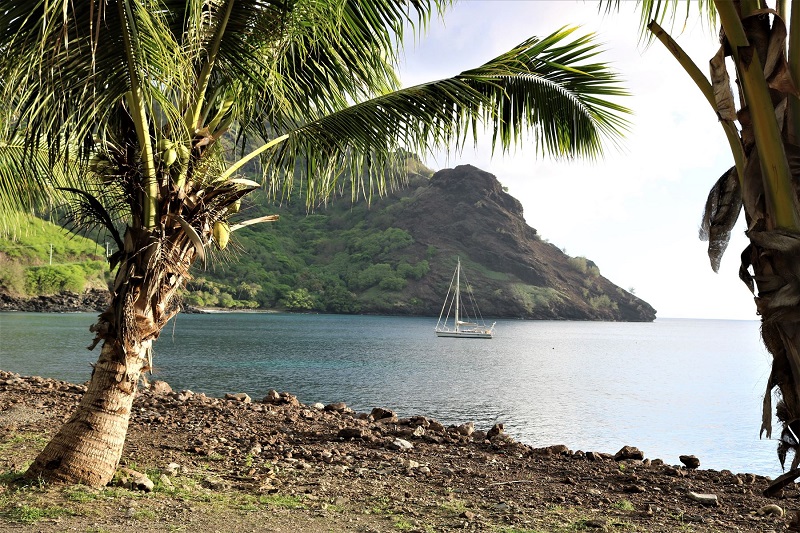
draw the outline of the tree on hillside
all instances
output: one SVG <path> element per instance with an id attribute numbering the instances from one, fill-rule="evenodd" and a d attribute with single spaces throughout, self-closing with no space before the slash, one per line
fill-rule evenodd
<path id="1" fill-rule="evenodd" d="M 683 12 L 689 18 L 693 6 L 686 1 L 686 12 L 677 10 L 679 2 L 656 2 L 645 0 L 640 2 L 643 26 L 672 52 L 710 104 L 726 134 L 735 164 L 716 181 L 708 196 L 700 236 L 709 242 L 708 251 L 712 267 L 716 272 L 740 212 L 744 210 L 750 243 L 741 255 L 740 277 L 755 296 L 756 309 L 762 320 L 762 339 L 774 359 L 764 398 L 761 434 L 770 437 L 772 430 L 772 391 L 777 387 L 780 398 L 775 410 L 784 430 L 777 448 L 782 465 L 789 450 L 794 449 L 793 469 L 800 463 L 800 322 L 800 206 L 797 199 L 800 182 L 800 15 L 800 0 L 768 2 L 764 0 L 721 0 L 694 3 L 703 18 L 720 29 L 720 47 L 709 63 L 710 73 L 708 79 L 659 24 Z M 735 91 L 731 89 L 730 78 L 735 80 Z M 788 34 L 786 20 L 794 32 Z M 606 5 L 620 5 L 617 0 Z"/>
<path id="2" fill-rule="evenodd" d="M 488 63 L 447 79 L 400 90 L 395 70 L 404 28 L 419 29 L 450 2 L 443 0 L 97 0 L 74 2 L 1 0 L 0 11 L 0 210 L 36 207 L 50 192 L 70 197 L 69 223 L 78 230 L 93 226 L 105 229 L 120 248 L 109 260 L 116 276 L 111 287 L 111 304 L 91 328 L 101 352 L 80 406 L 28 469 L 27 476 L 102 486 L 111 479 L 119 462 L 140 374 L 152 366 L 152 344 L 169 319 L 179 312 L 179 293 L 194 262 L 203 262 L 210 243 L 224 249 L 233 230 L 260 220 L 235 221 L 241 199 L 262 184 L 277 198 L 298 189 L 310 204 L 331 195 L 340 179 L 350 179 L 354 194 L 369 196 L 393 180 L 393 154 L 463 146 L 484 125 L 493 131 L 495 146 L 503 151 L 520 142 L 524 130 L 530 131 L 539 153 L 567 157 L 600 155 L 604 138 L 616 142 L 626 128 L 625 109 L 607 98 L 624 94 L 614 73 L 594 58 L 599 51 L 591 36 L 571 38 L 572 29 L 562 29 L 543 39 L 533 38 Z M 261 183 L 240 176 L 244 165 L 259 157 L 263 172 Z"/>

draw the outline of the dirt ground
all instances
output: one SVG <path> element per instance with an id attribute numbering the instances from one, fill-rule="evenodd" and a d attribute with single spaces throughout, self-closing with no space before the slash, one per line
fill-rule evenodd
<path id="1" fill-rule="evenodd" d="M 762 495 L 771 480 L 751 474 L 686 468 L 677 458 L 649 459 L 633 447 L 610 453 L 568 450 L 564 445 L 535 449 L 506 437 L 500 428 L 474 428 L 469 424 L 447 427 L 422 416 L 399 420 L 389 409 L 378 408 L 369 413 L 354 413 L 343 404 L 301 406 L 291 394 L 270 392 L 263 400 L 239 395 L 217 398 L 153 387 L 137 396 L 122 465 L 145 475 L 154 483 L 151 491 L 139 490 L 123 474 L 109 487 L 53 486 L 19 482 L 19 476 L 78 402 L 84 386 L 0 371 L 0 531 L 129 531 L 399 532 L 480 531 L 507 533 L 578 531 L 664 532 L 683 531 L 800 531 L 795 516 L 800 507 L 800 490 L 792 483 L 772 499 Z"/>

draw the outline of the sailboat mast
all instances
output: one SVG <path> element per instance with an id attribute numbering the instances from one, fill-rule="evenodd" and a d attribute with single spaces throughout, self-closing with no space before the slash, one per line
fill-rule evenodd
<path id="1" fill-rule="evenodd" d="M 455 325 L 456 331 L 459 331 L 459 322 L 460 318 L 459 316 L 460 294 L 460 257 L 458 257 L 457 260 L 456 284 L 455 295 Z"/>

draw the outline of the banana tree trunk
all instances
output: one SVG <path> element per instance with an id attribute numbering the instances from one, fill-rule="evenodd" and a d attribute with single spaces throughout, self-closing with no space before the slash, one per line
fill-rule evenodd
<path id="1" fill-rule="evenodd" d="M 177 223 L 167 229 L 167 234 L 159 237 L 150 232 L 129 228 L 125 238 L 125 249 L 119 253 L 121 260 L 112 292 L 112 301 L 107 311 L 100 315 L 98 322 L 89 329 L 97 334 L 93 346 L 102 342 L 101 354 L 94 367 L 88 389 L 75 412 L 35 460 L 26 473 L 27 478 L 100 486 L 107 484 L 113 477 L 122 455 L 133 403 L 141 374 L 150 368 L 152 344 L 168 321 L 179 312 L 178 293 L 197 254 L 197 247 Z"/>
<path id="2" fill-rule="evenodd" d="M 750 289 L 757 295 L 755 299 L 758 311 L 762 318 L 762 338 L 766 347 L 773 357 L 773 363 L 766 390 L 762 420 L 762 431 L 769 439 L 772 431 L 772 391 L 776 386 L 780 392 L 780 400 L 775 411 L 782 427 L 778 448 L 779 461 L 784 464 L 788 451 L 795 451 L 791 468 L 796 468 L 800 462 L 798 431 L 800 420 L 800 235 L 781 230 L 763 231 L 752 230 L 747 232 L 751 243 L 743 253 L 740 275 Z"/>

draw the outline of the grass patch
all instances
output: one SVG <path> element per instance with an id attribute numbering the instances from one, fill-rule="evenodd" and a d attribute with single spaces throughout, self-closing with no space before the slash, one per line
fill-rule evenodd
<path id="1" fill-rule="evenodd" d="M 20 504 L 0 513 L 0 515 L 12 521 L 30 524 L 35 523 L 43 519 L 74 515 L 74 513 L 68 509 L 61 507 L 54 506 L 50 507 L 42 507 L 26 504 Z"/>
<path id="2" fill-rule="evenodd" d="M 69 501 L 79 503 L 87 503 L 93 501 L 95 501 L 100 498 L 100 492 L 80 485 L 69 487 L 63 490 L 64 497 Z"/>
<path id="3" fill-rule="evenodd" d="M 150 520 L 157 520 L 157 514 L 153 510 L 147 509 L 137 509 L 133 514 L 132 518 L 136 520 L 143 520 L 141 521 Z"/>
<path id="4" fill-rule="evenodd" d="M 4 452 L 12 448 L 19 448 L 23 446 L 32 446 L 38 448 L 43 448 L 48 441 L 47 438 L 38 433 L 30 432 L 16 433 L 6 440 L 0 443 L 0 453 Z"/>
<path id="5" fill-rule="evenodd" d="M 403 519 L 399 519 L 394 522 L 395 528 L 401 531 L 410 531 L 416 528 L 412 523 L 407 520 Z"/>
<path id="6" fill-rule="evenodd" d="M 300 497 L 289 495 L 271 494 L 273 495 L 265 495 L 259 496 L 258 501 L 260 503 L 274 508 L 293 509 L 302 509 L 307 508 Z"/>
<path id="7" fill-rule="evenodd" d="M 372 499 L 372 504 L 367 510 L 367 514 L 384 515 L 392 514 L 391 506 L 392 502 L 391 497 L 385 496 L 379 496 Z"/>
<path id="8" fill-rule="evenodd" d="M 623 511 L 633 511 L 635 508 L 633 504 L 628 500 L 626 498 L 615 503 L 614 506 L 616 508 Z"/>
<path id="9" fill-rule="evenodd" d="M 457 515 L 462 513 L 467 510 L 466 504 L 463 500 L 455 499 L 455 500 L 443 502 L 439 507 L 443 510 L 447 512 L 452 513 Z"/>

